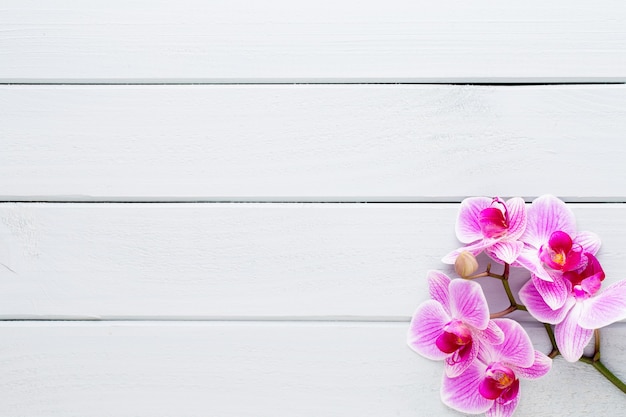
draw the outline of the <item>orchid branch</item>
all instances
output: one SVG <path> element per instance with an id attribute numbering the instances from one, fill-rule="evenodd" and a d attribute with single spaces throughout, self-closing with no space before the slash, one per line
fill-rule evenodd
<path id="1" fill-rule="evenodd" d="M 582 356 L 578 361 L 592 365 L 597 370 L 608 380 L 615 386 L 623 392 L 626 393 L 626 384 L 623 382 L 608 369 L 600 360 L 600 329 L 594 329 L 594 352 L 592 356 Z M 553 359 L 560 354 L 551 324 L 543 323 L 550 340 L 552 346 L 552 350 L 547 356 Z"/>

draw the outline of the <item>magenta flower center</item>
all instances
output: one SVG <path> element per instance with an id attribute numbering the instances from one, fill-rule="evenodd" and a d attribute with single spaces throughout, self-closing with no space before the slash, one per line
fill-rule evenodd
<path id="1" fill-rule="evenodd" d="M 576 269 L 580 266 L 582 254 L 582 249 L 580 245 L 574 244 L 570 236 L 566 233 L 562 231 L 554 231 L 550 237 L 547 245 L 542 245 L 539 251 L 539 258 L 544 264 L 553 269 L 563 271 L 570 271 Z"/>
<path id="2" fill-rule="evenodd" d="M 587 264 L 585 268 L 581 271 L 568 271 L 563 274 L 563 278 L 569 281 L 571 285 L 571 291 L 576 299 L 586 299 L 596 294 L 601 289 L 601 282 L 605 279 L 605 274 L 598 260 L 592 255 L 588 253 L 585 253 Z"/>
<path id="3" fill-rule="evenodd" d="M 466 347 L 470 347 L 472 340 L 471 330 L 460 320 L 453 320 L 444 326 L 442 333 L 436 340 L 436 345 L 442 352 L 450 354 Z"/>
<path id="4" fill-rule="evenodd" d="M 519 389 L 519 381 L 512 369 L 500 363 L 495 362 L 489 365 L 486 370 L 484 377 L 479 386 L 479 393 L 485 398 L 492 400 L 496 400 L 503 404 L 507 403 L 517 396 Z"/>
<path id="5" fill-rule="evenodd" d="M 505 235 L 508 229 L 508 223 L 506 207 L 502 201 L 496 198 L 492 202 L 492 207 L 485 208 L 479 213 L 478 220 L 482 234 L 488 238 L 499 238 Z"/>

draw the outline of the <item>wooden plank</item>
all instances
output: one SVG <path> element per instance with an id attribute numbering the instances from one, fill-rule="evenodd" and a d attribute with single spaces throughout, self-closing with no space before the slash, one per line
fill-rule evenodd
<path id="1" fill-rule="evenodd" d="M 16 200 L 257 201 L 459 201 L 466 195 L 517 195 L 530 197 L 549 192 L 574 201 L 626 201 L 626 189 L 616 186 L 615 179 L 626 178 L 626 142 L 622 141 L 626 125 L 626 85 L 493 87 L 489 86 L 312 86 L 0 86 L 0 139 L 0 200 Z"/>
<path id="2" fill-rule="evenodd" d="M 354 0 L 293 2 L 288 0 L 224 1 L 181 0 L 160 2 L 114 0 L 83 2 L 64 0 L 45 1 L 2 0 L 0 19 L 0 82 L 62 82 L 131 82 L 135 83 L 186 82 L 531 82 L 626 81 L 626 10 L 620 0 L 600 0 L 591 4 L 584 0 L 528 1 L 517 4 L 500 4 L 485 0 L 467 2 L 456 0 L 439 1 L 391 0 L 383 3 Z"/>
<path id="3" fill-rule="evenodd" d="M 0 295 L 0 318 L 203 319 L 244 319 L 254 317 L 289 319 L 407 320 L 419 303 L 426 298 L 426 273 L 430 268 L 453 272 L 439 260 L 448 252 L 460 246 L 453 234 L 458 204 L 113 204 L 6 203 L 0 205 Z M 593 230 L 603 239 L 599 257 L 607 273 L 606 285 L 624 278 L 626 267 L 626 206 L 619 204 L 573 204 L 580 230 Z M 499 281 L 487 279 L 484 284 L 494 312 L 508 307 Z M 512 278 L 513 289 L 518 289 L 528 276 Z"/>
<path id="4" fill-rule="evenodd" d="M 406 323 L 83 323 L 61 322 L 37 323 L 5 323 L 0 323 L 0 360 L 4 374 L 0 384 L 3 394 L 0 410 L 1 416 L 151 416 L 307 416 L 383 415 L 408 416 L 422 415 L 455 416 L 460 414 L 445 407 L 438 398 L 443 364 L 421 358 L 405 345 Z M 522 381 L 521 400 L 516 416 L 591 415 L 601 417 L 615 416 L 615 407 L 624 403 L 623 395 L 588 365 L 567 363 L 558 359 L 549 374 L 536 381 Z M 602 360 L 621 377 L 626 378 L 624 340 L 626 328 L 620 326 L 606 329 Z M 528 329 L 540 349 L 547 349 L 542 328 L 533 327 Z"/>

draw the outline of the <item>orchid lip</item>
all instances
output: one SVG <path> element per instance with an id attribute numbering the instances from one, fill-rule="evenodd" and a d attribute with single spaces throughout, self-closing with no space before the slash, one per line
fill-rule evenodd
<path id="1" fill-rule="evenodd" d="M 494 207 L 490 207 L 482 210 L 479 215 L 478 219 L 481 231 L 486 238 L 498 238 L 504 236 L 508 229 L 508 224 L 505 211 L 504 213 L 500 208 Z"/>
<path id="2" fill-rule="evenodd" d="M 453 320 L 444 326 L 442 333 L 436 340 L 436 344 L 439 349 L 440 350 L 445 353 L 451 354 L 472 343 L 472 337 L 470 329 L 460 320 Z"/>
<path id="3" fill-rule="evenodd" d="M 479 392 L 484 398 L 492 400 L 497 400 L 502 403 L 505 403 L 516 397 L 519 386 L 519 381 L 511 368 L 499 363 L 492 363 L 486 369 L 484 378 L 479 385 Z"/>
<path id="4" fill-rule="evenodd" d="M 539 257 L 542 263 L 555 270 L 566 271 L 577 269 L 580 265 L 582 257 L 582 249 L 580 245 L 574 244 L 571 237 L 566 233 L 560 230 L 552 233 L 547 244 L 542 245 L 539 250 Z"/>
<path id="5" fill-rule="evenodd" d="M 579 300 L 583 300 L 595 295 L 601 289 L 601 284 L 605 277 L 605 274 L 600 264 L 594 256 L 586 252 L 587 266 L 581 271 L 568 271 L 563 274 L 563 278 L 567 280 L 571 285 L 571 292 L 574 297 Z"/>

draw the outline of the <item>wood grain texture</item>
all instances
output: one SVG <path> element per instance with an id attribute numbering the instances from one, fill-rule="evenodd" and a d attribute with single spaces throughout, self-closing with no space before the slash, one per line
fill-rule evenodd
<path id="1" fill-rule="evenodd" d="M 136 323 L 78 323 L 74 322 L 10 323 L 0 323 L 0 361 L 2 368 L 0 416 L 135 416 L 276 416 L 415 416 L 432 415 L 453 417 L 462 415 L 447 408 L 438 399 L 443 364 L 423 359 L 405 345 L 407 323 Z M 624 396 L 588 365 L 567 363 L 557 358 L 549 375 L 535 381 L 522 380 L 522 400 L 515 417 L 549 417 L 557 410 L 562 415 L 615 416 L 615 410 L 624 407 Z M 623 340 L 626 329 L 623 325 L 606 328 L 603 349 L 605 363 L 624 379 L 626 373 Z M 539 349 L 547 349 L 547 341 L 542 328 L 530 327 L 529 332 Z"/>
<path id="2" fill-rule="evenodd" d="M 626 81 L 626 10 L 620 0 L 599 0 L 592 5 L 583 0 L 546 2 L 535 0 L 514 4 L 500 4 L 485 0 L 468 2 L 456 0 L 439 1 L 391 0 L 383 3 L 354 0 L 293 2 L 286 0 L 268 0 L 253 2 L 238 0 L 183 0 L 159 2 L 114 0 L 83 2 L 68 0 L 41 1 L 2 0 L 0 19 L 0 82 L 218 82 L 483 82 Z"/>
<path id="3" fill-rule="evenodd" d="M 419 303 L 426 298 L 426 272 L 432 268 L 454 273 L 439 260 L 450 251 L 460 246 L 453 235 L 458 204 L 190 204 L 110 204 L 6 203 L 0 205 L 0 292 L 0 318 L 207 319 L 275 318 L 279 319 L 407 320 Z M 621 204 L 572 204 L 580 230 L 594 231 L 604 240 L 599 256 L 607 274 L 605 285 L 623 279 L 626 268 L 626 207 Z M 500 283 L 496 280 L 485 280 L 493 312 L 508 307 Z M 512 279 L 513 288 L 519 288 L 528 277 L 522 274 Z"/>
<path id="4" fill-rule="evenodd" d="M 573 201 L 626 201 L 626 192 L 618 180 L 626 177 L 626 141 L 626 85 L 492 87 L 488 86 L 295 86 L 0 86 L 0 139 L 0 199 L 6 200 L 263 201 L 457 201 L 468 195 L 517 195 L 530 197 L 550 192 Z"/>

